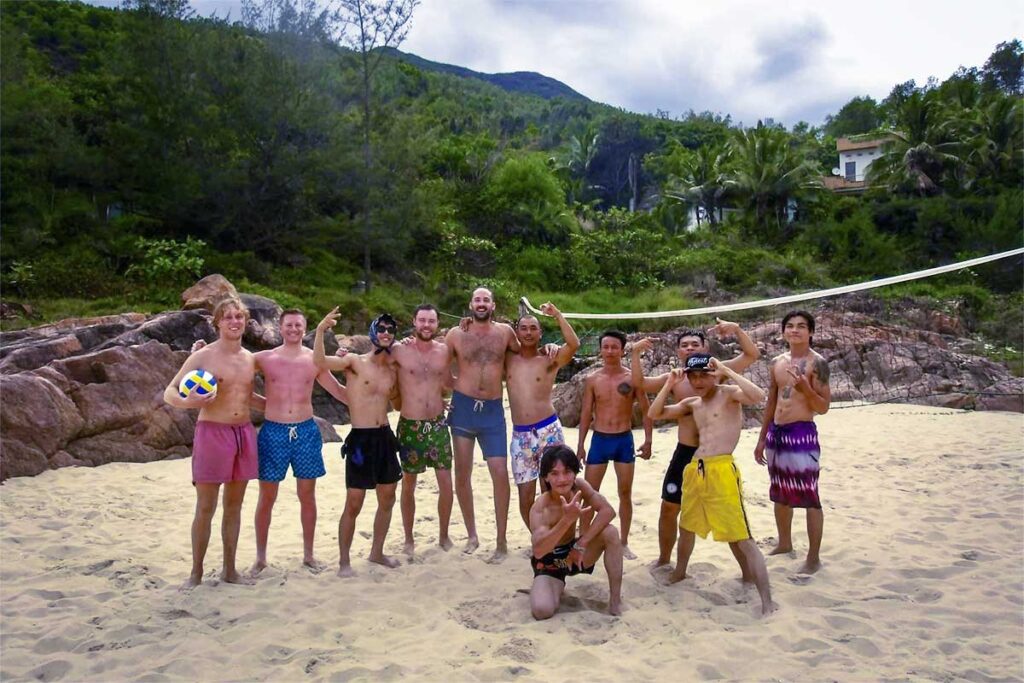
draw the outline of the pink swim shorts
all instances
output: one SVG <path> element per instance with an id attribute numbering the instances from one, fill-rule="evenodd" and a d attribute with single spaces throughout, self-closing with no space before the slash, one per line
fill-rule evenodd
<path id="1" fill-rule="evenodd" d="M 193 444 L 192 467 L 192 475 L 193 483 L 221 483 L 256 479 L 258 474 L 257 435 L 252 423 L 228 424 L 206 421 L 199 421 L 196 425 Z"/>

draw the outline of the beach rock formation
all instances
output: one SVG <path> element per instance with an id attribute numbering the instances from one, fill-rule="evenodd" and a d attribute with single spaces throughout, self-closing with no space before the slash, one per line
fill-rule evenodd
<path id="1" fill-rule="evenodd" d="M 814 348 L 829 361 L 833 404 L 843 402 L 864 403 L 891 402 L 927 404 L 952 408 L 1024 411 L 1024 380 L 1013 377 L 1006 367 L 964 350 L 974 350 L 978 343 L 964 337 L 961 320 L 949 315 L 911 309 L 903 311 L 903 317 L 919 327 L 878 322 L 872 311 L 862 312 L 848 308 L 842 312 L 824 311 L 817 314 L 817 332 L 814 336 Z M 785 348 L 778 322 L 745 327 L 761 351 L 761 358 L 745 371 L 746 376 L 763 388 L 769 387 L 770 359 L 783 352 Z M 563 426 L 578 427 L 582 402 L 583 379 L 598 368 L 596 364 L 583 370 L 555 388 L 552 399 Z M 646 337 L 652 338 L 655 347 L 641 358 L 646 376 L 662 374 L 680 365 L 675 352 L 678 330 L 673 332 L 628 335 L 630 341 Z M 736 341 L 710 338 L 711 354 L 721 358 L 731 358 L 740 352 Z M 760 417 L 760 409 L 746 409 L 744 422 L 751 427 Z"/>
<path id="2" fill-rule="evenodd" d="M 161 396 L 198 338 L 213 342 L 216 336 L 207 304 L 236 290 L 225 278 L 210 276 L 182 294 L 189 310 L 171 311 L 149 316 L 133 313 L 93 318 L 77 318 L 0 335 L 0 393 L 3 397 L 3 409 L 0 413 L 0 478 L 33 475 L 51 468 L 73 465 L 95 466 L 109 462 L 141 462 L 189 456 L 197 413 L 167 407 Z M 277 326 L 282 308 L 266 297 L 240 294 L 253 316 L 242 343 L 253 352 L 279 345 Z M 333 426 L 349 422 L 348 410 L 316 385 L 313 400 L 317 423 L 326 442 L 340 440 Z M 339 348 L 333 335 L 325 336 L 327 352 L 332 354 Z M 313 332 L 308 333 L 303 343 L 312 348 Z M 253 412 L 253 419 L 258 425 L 263 415 Z"/>

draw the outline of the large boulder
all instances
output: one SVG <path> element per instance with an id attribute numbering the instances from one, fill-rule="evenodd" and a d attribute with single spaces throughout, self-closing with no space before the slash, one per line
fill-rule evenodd
<path id="1" fill-rule="evenodd" d="M 50 459 L 81 431 L 85 423 L 72 399 L 56 384 L 45 377 L 29 373 L 0 376 L 0 393 L 3 397 L 3 408 L 0 412 L 0 437 L 2 444 L 0 451 L 0 480 L 13 476 L 35 475 L 50 468 Z"/>
<path id="2" fill-rule="evenodd" d="M 277 303 L 268 298 L 251 294 L 240 294 L 241 302 L 249 309 L 250 318 L 243 339 L 246 344 L 258 350 L 263 350 L 273 348 L 281 344 L 282 340 L 279 329 L 280 317 L 282 309 Z"/>
<path id="3" fill-rule="evenodd" d="M 203 309 L 212 313 L 217 303 L 228 296 L 239 296 L 236 287 L 220 274 L 211 274 L 201 279 L 195 284 L 181 293 L 182 310 Z"/>
<path id="4" fill-rule="evenodd" d="M 0 373 L 11 373 L 38 368 L 53 360 L 77 355 L 88 351 L 125 332 L 136 328 L 146 322 L 146 315 L 130 313 L 126 314 L 88 318 L 72 318 L 41 326 L 0 334 Z"/>

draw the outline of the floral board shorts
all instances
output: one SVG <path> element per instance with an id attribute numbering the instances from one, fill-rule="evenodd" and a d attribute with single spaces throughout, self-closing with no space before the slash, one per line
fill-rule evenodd
<path id="1" fill-rule="evenodd" d="M 433 419 L 425 420 L 412 420 L 400 416 L 397 429 L 397 436 L 400 446 L 399 452 L 403 473 L 418 474 L 425 472 L 428 466 L 435 469 L 450 470 L 452 466 L 452 453 L 451 440 L 448 425 L 443 414 Z"/>

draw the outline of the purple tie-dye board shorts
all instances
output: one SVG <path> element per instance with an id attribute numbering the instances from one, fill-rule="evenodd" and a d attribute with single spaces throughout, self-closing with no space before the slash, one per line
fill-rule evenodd
<path id="1" fill-rule="evenodd" d="M 820 449 L 815 422 L 804 421 L 780 425 L 771 422 L 767 435 L 765 449 L 770 480 L 770 500 L 790 507 L 809 508 L 821 508 L 818 489 Z"/>

